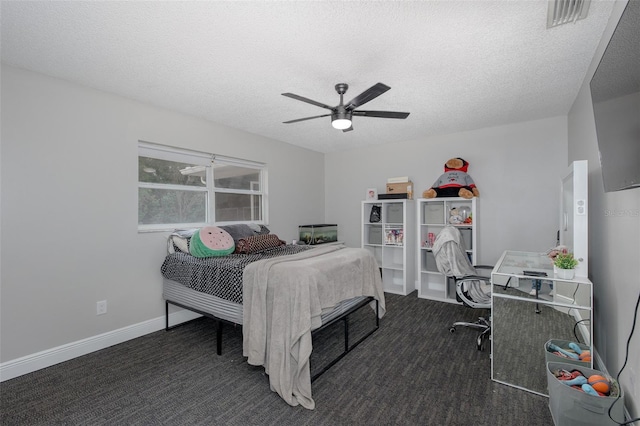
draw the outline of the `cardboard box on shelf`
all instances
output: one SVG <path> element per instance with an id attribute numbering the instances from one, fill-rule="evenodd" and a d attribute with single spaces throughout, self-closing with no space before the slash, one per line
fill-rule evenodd
<path id="1" fill-rule="evenodd" d="M 410 181 L 410 180 L 408 176 L 402 176 L 400 177 L 395 177 L 389 178 L 387 179 L 387 183 L 405 183 Z"/>
<path id="2" fill-rule="evenodd" d="M 386 183 L 386 193 L 391 194 L 406 193 L 408 199 L 412 199 L 413 189 L 413 184 L 412 181 L 396 183 Z"/>

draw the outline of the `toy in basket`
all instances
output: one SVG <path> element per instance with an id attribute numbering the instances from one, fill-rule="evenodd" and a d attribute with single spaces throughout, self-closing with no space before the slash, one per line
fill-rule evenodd
<path id="1" fill-rule="evenodd" d="M 545 347 L 545 354 L 546 362 L 561 362 L 578 365 L 578 366 L 591 367 L 592 363 L 590 348 L 588 345 L 569 341 L 552 339 L 546 342 Z"/>
<path id="2" fill-rule="evenodd" d="M 587 377 L 578 368 L 570 371 L 564 370 L 559 370 L 553 373 L 558 380 L 565 385 L 573 387 L 573 388 L 594 396 L 609 396 L 612 388 L 612 384 L 610 380 L 599 374 L 592 374 Z"/>
<path id="3" fill-rule="evenodd" d="M 587 367 L 583 367 L 568 363 L 547 362 L 547 373 L 549 396 L 549 405 L 555 426 L 617 426 L 624 417 L 624 395 L 617 381 L 605 373 Z"/>

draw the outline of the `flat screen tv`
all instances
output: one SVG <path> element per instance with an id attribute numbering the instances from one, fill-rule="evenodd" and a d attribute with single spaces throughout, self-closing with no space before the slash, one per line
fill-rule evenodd
<path id="1" fill-rule="evenodd" d="M 627 4 L 590 83 L 598 144 L 605 192 L 609 192 L 640 187 L 640 1 L 630 0 Z"/>

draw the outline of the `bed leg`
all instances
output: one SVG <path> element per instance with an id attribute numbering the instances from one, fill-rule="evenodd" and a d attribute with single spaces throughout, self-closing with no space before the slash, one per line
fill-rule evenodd
<path id="1" fill-rule="evenodd" d="M 222 355 L 222 331 L 223 325 L 222 321 L 216 321 L 216 337 L 217 351 L 217 355 Z"/>

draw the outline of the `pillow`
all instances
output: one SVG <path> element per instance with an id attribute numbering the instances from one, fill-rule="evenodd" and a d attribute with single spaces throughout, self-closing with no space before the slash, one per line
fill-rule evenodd
<path id="1" fill-rule="evenodd" d="M 247 224 L 242 224 L 224 225 L 219 227 L 228 232 L 232 237 L 237 246 L 239 240 L 242 239 L 258 235 L 269 234 L 270 230 L 266 226 L 253 223 Z"/>
<path id="2" fill-rule="evenodd" d="M 259 234 L 261 230 L 261 225 L 254 223 L 249 223 L 248 226 L 257 234 Z"/>
<path id="3" fill-rule="evenodd" d="M 253 223 L 249 223 L 248 225 L 254 232 L 257 235 L 269 234 L 271 232 L 270 231 L 265 225 Z"/>
<path id="4" fill-rule="evenodd" d="M 241 239 L 257 235 L 256 233 L 249 225 L 245 224 L 235 224 L 233 225 L 228 225 L 220 226 L 220 228 L 224 230 L 230 234 L 236 244 Z"/>
<path id="5" fill-rule="evenodd" d="M 171 253 L 179 252 L 190 253 L 189 246 L 189 240 L 198 229 L 196 227 L 195 229 L 183 230 L 176 230 L 169 236 L 168 245 L 168 252 Z"/>
<path id="6" fill-rule="evenodd" d="M 235 246 L 234 240 L 228 232 L 218 227 L 212 226 L 204 227 L 195 232 L 191 238 L 189 246 L 189 250 L 192 255 L 199 258 L 218 256 L 224 256 L 234 252 Z"/>
<path id="7" fill-rule="evenodd" d="M 276 234 L 267 234 L 263 235 L 258 235 L 245 238 L 239 240 L 234 253 L 247 254 L 254 253 L 268 249 L 277 247 L 282 245 L 286 245 L 285 241 L 280 240 Z"/>
<path id="8" fill-rule="evenodd" d="M 187 253 L 189 253 L 189 239 L 174 235 L 170 237 L 170 242 L 171 244 L 169 249 L 171 253 L 177 251 Z"/>

